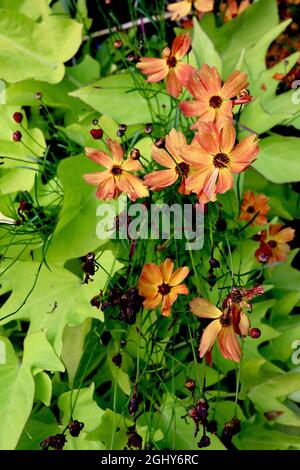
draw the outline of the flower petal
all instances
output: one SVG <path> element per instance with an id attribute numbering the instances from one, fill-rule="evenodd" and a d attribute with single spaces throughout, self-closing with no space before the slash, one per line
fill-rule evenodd
<path id="1" fill-rule="evenodd" d="M 207 326 L 203 332 L 201 339 L 199 350 L 199 354 L 201 358 L 202 357 L 212 348 L 215 341 L 219 334 L 222 329 L 222 327 L 219 321 L 220 320 L 214 320 Z"/>
<path id="2" fill-rule="evenodd" d="M 142 169 L 142 166 L 140 162 L 131 158 L 127 158 L 127 159 L 122 165 L 122 170 L 128 171 L 130 172 L 134 171 L 138 171 Z"/>
<path id="3" fill-rule="evenodd" d="M 169 285 L 171 286 L 175 286 L 179 284 L 186 278 L 189 273 L 189 268 L 186 266 L 179 268 L 176 270 L 174 272 L 171 277 L 169 281 Z"/>
<path id="4" fill-rule="evenodd" d="M 138 198 L 145 197 L 149 195 L 149 191 L 140 179 L 130 173 L 123 171 L 119 178 L 116 179 L 116 184 L 121 191 L 126 193 L 131 200 L 134 201 Z"/>
<path id="5" fill-rule="evenodd" d="M 178 36 L 173 41 L 171 54 L 175 56 L 177 60 L 181 60 L 188 52 L 190 48 L 191 44 L 191 38 L 189 34 L 190 33 L 186 33 Z"/>
<path id="6" fill-rule="evenodd" d="M 106 142 L 108 147 L 112 154 L 113 160 L 113 161 L 118 163 L 123 161 L 124 153 L 123 149 L 120 143 L 111 139 L 107 139 L 107 141 Z"/>
<path id="7" fill-rule="evenodd" d="M 224 97 L 228 98 L 232 98 L 239 94 L 242 90 L 248 88 L 249 84 L 246 73 L 237 71 L 233 71 L 229 77 L 228 77 L 223 86 L 221 92 L 221 96 Z"/>
<path id="8" fill-rule="evenodd" d="M 162 273 L 163 279 L 164 282 L 168 284 L 174 268 L 174 264 L 172 260 L 170 258 L 166 258 L 161 264 L 160 269 Z"/>
<path id="9" fill-rule="evenodd" d="M 189 290 L 186 285 L 182 284 L 178 285 L 177 285 L 173 287 L 172 288 L 172 292 L 175 292 L 177 294 L 181 294 L 188 295 L 189 291 Z"/>
<path id="10" fill-rule="evenodd" d="M 157 294 L 154 298 L 149 298 L 143 301 L 143 304 L 145 308 L 153 309 L 157 307 L 161 304 L 162 300 L 162 296 L 161 294 Z"/>
<path id="11" fill-rule="evenodd" d="M 161 170 L 155 171 L 149 174 L 145 175 L 144 180 L 144 182 L 151 190 L 158 191 L 166 187 L 170 186 L 176 182 L 178 178 L 178 174 L 176 173 L 175 169 L 171 169 L 167 170 Z"/>
<path id="12" fill-rule="evenodd" d="M 235 143 L 236 133 L 234 127 L 230 121 L 231 120 L 225 120 L 223 124 L 222 128 L 220 132 L 220 148 L 221 152 L 228 154 L 233 148 Z"/>
<path id="13" fill-rule="evenodd" d="M 245 313 L 241 311 L 240 316 L 240 321 L 238 326 L 242 336 L 247 336 L 249 333 L 250 325 L 250 321 L 248 317 Z"/>
<path id="14" fill-rule="evenodd" d="M 180 94 L 182 90 L 182 85 L 179 80 L 175 72 L 175 69 L 171 69 L 168 75 L 167 80 L 166 87 L 167 93 L 175 98 L 177 98 Z"/>
<path id="15" fill-rule="evenodd" d="M 178 295 L 175 293 L 171 291 L 170 293 L 163 297 L 162 310 L 162 315 L 165 316 L 170 316 L 171 312 L 171 307 L 173 303 L 177 300 Z"/>
<path id="16" fill-rule="evenodd" d="M 204 298 L 196 298 L 192 299 L 189 305 L 190 305 L 190 309 L 192 313 L 201 318 L 219 318 L 222 314 L 221 310 L 220 310 Z"/>
<path id="17" fill-rule="evenodd" d="M 106 171 L 91 173 L 83 175 L 84 180 L 89 184 L 94 185 L 98 185 L 110 176 L 110 174 L 106 169 Z"/>
<path id="18" fill-rule="evenodd" d="M 218 336 L 218 342 L 221 353 L 225 359 L 230 359 L 236 362 L 240 362 L 241 350 L 239 342 L 232 326 L 227 327 L 223 327 L 221 331 Z"/>
<path id="19" fill-rule="evenodd" d="M 110 168 L 112 165 L 112 161 L 111 157 L 104 152 L 90 147 L 86 147 L 85 149 L 86 155 L 89 159 L 100 165 L 104 166 L 106 168 Z"/>
<path id="20" fill-rule="evenodd" d="M 234 179 L 229 170 L 225 168 L 219 171 L 218 178 L 215 191 L 222 194 L 226 192 L 232 188 L 234 184 Z"/>

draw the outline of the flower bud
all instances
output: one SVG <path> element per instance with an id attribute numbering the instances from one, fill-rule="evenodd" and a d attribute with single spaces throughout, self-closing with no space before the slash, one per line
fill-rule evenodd
<path id="1" fill-rule="evenodd" d="M 204 448 L 209 446 L 211 442 L 209 437 L 205 435 L 203 435 L 198 443 L 198 447 L 200 448 Z"/>
<path id="2" fill-rule="evenodd" d="M 134 160 L 138 160 L 140 157 L 140 152 L 137 148 L 133 148 L 130 153 L 130 158 Z"/>
<path id="3" fill-rule="evenodd" d="M 94 128 L 90 130 L 90 133 L 94 140 L 100 140 L 103 136 L 103 131 L 100 127 L 99 129 Z"/>
<path id="4" fill-rule="evenodd" d="M 20 142 L 22 138 L 22 133 L 20 131 L 16 131 L 12 134 L 12 138 L 14 142 Z"/>
<path id="5" fill-rule="evenodd" d="M 123 42 L 119 39 L 120 40 L 115 40 L 113 44 L 113 46 L 115 49 L 119 49 L 123 46 Z"/>
<path id="6" fill-rule="evenodd" d="M 251 328 L 249 333 L 251 337 L 255 339 L 260 337 L 261 335 L 261 330 L 257 328 Z"/>
<path id="7" fill-rule="evenodd" d="M 20 124 L 22 122 L 23 118 L 23 114 L 20 112 L 16 112 L 13 114 L 13 118 L 15 122 Z"/>
<path id="8" fill-rule="evenodd" d="M 191 392 L 193 392 L 196 386 L 195 381 L 192 379 L 187 379 L 185 383 L 184 387 Z"/>
<path id="9" fill-rule="evenodd" d="M 155 142 L 155 146 L 158 148 L 165 148 L 165 139 L 164 137 L 160 137 L 156 139 Z"/>

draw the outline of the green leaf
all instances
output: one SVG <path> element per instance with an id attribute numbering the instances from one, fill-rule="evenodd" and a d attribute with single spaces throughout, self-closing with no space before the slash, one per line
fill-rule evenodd
<path id="1" fill-rule="evenodd" d="M 0 450 L 13 450 L 16 446 L 22 431 L 30 414 L 33 402 L 34 394 L 34 381 L 28 367 L 25 364 L 19 365 L 18 360 L 12 351 L 11 346 L 8 346 L 9 350 L 7 356 L 7 363 L 0 365 Z M 6 345 L 10 342 L 5 338 L 0 338 Z"/>
<path id="2" fill-rule="evenodd" d="M 0 8 L 10 10 L 21 13 L 34 20 L 37 20 L 40 16 L 44 16 L 48 15 L 51 11 L 48 5 L 51 3 L 51 0 L 14 0 L 13 2 L 10 0 L 0 0 Z"/>
<path id="3" fill-rule="evenodd" d="M 300 180 L 299 151 L 300 153 L 300 138 L 290 137 L 273 136 L 260 140 L 260 151 L 253 167 L 270 181 L 277 183 L 281 183 L 294 182 Z"/>
<path id="4" fill-rule="evenodd" d="M 42 370 L 47 370 L 52 372 L 57 371 L 64 372 L 65 369 L 52 347 L 47 340 L 45 331 L 38 331 L 27 335 L 24 342 L 24 347 L 23 364 L 27 366 L 31 369 L 34 375 Z"/>
<path id="5" fill-rule="evenodd" d="M 79 364 L 84 350 L 85 340 L 86 336 L 89 331 L 91 323 L 90 319 L 86 319 L 84 323 L 76 327 L 70 327 L 66 326 L 63 333 L 63 339 L 62 360 L 66 367 L 68 373 L 69 383 L 72 384 Z"/>
<path id="6" fill-rule="evenodd" d="M 220 75 L 222 75 L 222 61 L 211 40 L 203 30 L 200 25 L 199 21 L 194 17 L 193 22 L 193 36 L 191 56 L 194 56 L 194 60 L 195 64 L 191 61 L 191 65 L 195 65 L 197 68 L 201 68 L 202 65 L 205 64 L 216 67 Z"/>
<path id="7" fill-rule="evenodd" d="M 241 431 L 235 440 L 235 442 L 240 450 L 286 450 L 295 448 L 300 449 L 300 437 L 296 435 L 284 433 L 276 430 L 272 430 L 266 423 L 260 422 L 255 423 L 243 423 Z"/>
<path id="8" fill-rule="evenodd" d="M 20 13 L 2 9 L 0 12 L 0 44 L 1 78 L 9 82 L 15 83 L 21 80 L 32 78 L 45 81 L 52 83 L 56 83 L 63 79 L 64 71 L 64 67 L 63 63 L 70 59 L 77 51 L 81 43 L 81 38 L 82 26 L 78 23 L 66 17 L 50 15 L 46 17 L 40 22 L 36 22 L 24 15 Z"/>
<path id="9" fill-rule="evenodd" d="M 300 416 L 295 413 L 282 402 L 283 398 L 300 389 L 300 373 L 289 372 L 270 379 L 252 388 L 248 395 L 255 405 L 257 410 L 262 413 L 275 410 L 278 411 L 282 411 L 281 415 L 276 418 L 276 423 L 292 426 L 300 426 Z"/>
<path id="10" fill-rule="evenodd" d="M 92 384 L 87 388 L 75 389 L 71 392 L 64 393 L 59 397 L 58 406 L 61 412 L 61 423 L 66 426 L 70 420 L 70 410 L 73 409 L 72 418 L 84 423 L 84 432 L 90 433 L 96 429 L 100 425 L 104 412 L 97 404 L 93 398 L 94 390 L 94 384 Z"/>
<path id="11" fill-rule="evenodd" d="M 152 117 L 146 100 L 136 88 L 148 87 L 146 83 L 139 84 L 137 73 L 135 71 L 135 79 L 128 73 L 113 75 L 102 79 L 90 85 L 70 93 L 71 96 L 78 98 L 88 104 L 93 108 L 100 113 L 111 117 L 119 123 L 134 124 L 152 122 Z M 159 94 L 158 97 L 160 106 L 169 103 L 169 98 L 164 94 Z M 151 89 L 155 93 L 160 89 L 160 85 L 155 84 L 151 84 Z M 157 107 L 154 100 L 151 98 L 152 106 Z M 153 92 L 146 91 L 150 99 Z M 127 111 L 131 109 L 134 109 L 134 114 Z"/>
<path id="12" fill-rule="evenodd" d="M 52 383 L 51 379 L 48 375 L 48 374 L 42 371 L 34 376 L 35 388 L 35 392 L 34 401 L 40 400 L 42 402 L 47 406 L 50 406 L 52 393 Z"/>

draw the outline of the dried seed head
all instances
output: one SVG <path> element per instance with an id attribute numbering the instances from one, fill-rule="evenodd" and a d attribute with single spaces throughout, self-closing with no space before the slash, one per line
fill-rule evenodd
<path id="1" fill-rule="evenodd" d="M 213 258 L 211 258 L 210 260 L 209 258 L 209 263 L 212 268 L 215 269 L 220 267 L 220 263 L 217 259 Z"/>
<path id="2" fill-rule="evenodd" d="M 129 433 L 128 436 L 127 446 L 130 448 L 135 447 L 133 448 L 141 449 L 142 447 L 143 440 L 141 436 L 134 430 Z"/>
<path id="3" fill-rule="evenodd" d="M 78 421 L 78 420 L 74 420 L 70 422 L 68 426 L 69 430 L 70 433 L 72 437 L 78 437 L 80 433 L 80 432 L 83 428 L 84 427 L 84 423 Z"/>
<path id="4" fill-rule="evenodd" d="M 125 124 L 120 124 L 119 126 L 119 130 L 124 133 L 125 133 L 127 129 L 127 125 Z"/>
<path id="5" fill-rule="evenodd" d="M 198 443 L 198 447 L 200 448 L 204 448 L 209 446 L 211 442 L 209 437 L 205 435 L 203 435 Z"/>

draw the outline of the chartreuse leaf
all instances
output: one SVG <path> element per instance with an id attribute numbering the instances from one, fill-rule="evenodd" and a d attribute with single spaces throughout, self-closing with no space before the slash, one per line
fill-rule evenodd
<path id="1" fill-rule="evenodd" d="M 94 390 L 94 384 L 91 384 L 89 388 L 75 389 L 71 392 L 66 392 L 59 397 L 58 404 L 61 414 L 61 422 L 63 426 L 67 425 L 70 421 L 70 410 L 72 410 L 72 418 L 84 423 L 84 427 L 80 434 L 80 436 L 75 438 L 68 436 L 68 442 L 65 447 L 66 450 L 89 450 L 87 449 L 94 450 L 104 449 L 103 440 L 95 431 L 100 426 L 103 421 L 105 413 L 97 404 L 93 398 Z"/>
<path id="2" fill-rule="evenodd" d="M 88 104 L 97 111 L 102 114 L 107 115 L 114 119 L 119 123 L 132 124 L 152 122 L 152 117 L 148 107 L 147 101 L 140 91 L 145 87 L 145 83 L 141 84 L 139 80 L 145 80 L 137 75 L 136 71 L 134 77 L 129 73 L 113 75 L 102 79 L 92 84 L 70 93 L 71 96 L 78 98 Z M 152 105 L 156 108 L 157 106 L 153 96 L 156 95 L 160 106 L 165 105 L 169 103 L 169 97 L 164 93 L 156 94 L 160 88 L 160 84 L 151 84 L 150 90 L 146 92 L 148 97 L 151 101 Z M 129 109 L 134 109 L 134 113 L 128 113 Z"/>
<path id="3" fill-rule="evenodd" d="M 3 320 L 2 323 L 7 323 L 14 319 L 24 319 L 30 321 L 29 333 L 39 332 L 46 329 L 47 339 L 54 348 L 57 354 L 61 354 L 63 329 L 67 325 L 79 325 L 88 317 L 94 317 L 99 318 L 99 312 L 91 307 L 90 300 L 97 292 L 90 285 L 82 284 L 82 280 L 65 269 L 57 266 L 42 267 L 38 274 L 39 264 L 34 262 L 16 262 L 7 272 L 1 288 L 1 294 L 12 290 L 12 294 L 0 310 L 2 318 L 16 311 L 14 315 Z M 38 358 L 28 351 L 25 357 L 26 361 L 36 361 L 36 366 L 39 367 Z M 38 334 L 34 339 L 35 347 L 38 349 L 40 339 Z M 24 301 L 36 282 L 35 287 L 25 303 Z M 5 269 L 6 263 L 2 263 L 1 267 Z M 41 359 L 39 364 L 43 367 Z M 52 365 L 48 363 L 50 370 Z"/>
<path id="4" fill-rule="evenodd" d="M 238 436 L 235 437 L 234 444 L 241 450 L 277 450 L 300 449 L 300 437 L 297 435 L 284 433 L 279 430 L 272 429 L 272 426 L 265 422 L 265 423 L 261 420 L 257 420 L 253 423 L 242 423 L 241 431 Z"/>
<path id="5" fill-rule="evenodd" d="M 300 149 L 300 138 L 292 137 L 271 136 L 261 140 L 260 143 L 260 151 L 257 159 L 253 166 L 259 172 L 269 180 L 275 183 L 284 183 L 298 181 L 300 178 L 299 155 Z"/>
<path id="6" fill-rule="evenodd" d="M 52 10 L 48 7 L 52 0 L 14 0 L 13 2 L 10 0 L 0 0 L 0 8 L 10 10 L 21 13 L 34 20 L 37 20 L 41 16 L 47 16 Z"/>
<path id="7" fill-rule="evenodd" d="M 65 369 L 52 347 L 46 338 L 46 331 L 38 331 L 27 335 L 24 341 L 24 345 L 23 364 L 29 367 L 32 371 L 34 376 L 42 370 L 57 371 L 64 372 Z"/>
<path id="8" fill-rule="evenodd" d="M 222 75 L 222 61 L 211 40 L 203 30 L 200 25 L 198 20 L 194 17 L 193 26 L 194 24 L 193 33 L 192 50 L 190 54 L 194 60 L 191 61 L 191 65 L 193 65 L 198 68 L 201 68 L 202 65 L 205 64 L 216 67 L 220 75 Z"/>
<path id="9" fill-rule="evenodd" d="M 259 0 L 252 4 L 240 15 L 233 20 L 223 25 L 217 35 L 217 48 L 221 53 L 224 66 L 224 77 L 230 74 L 238 61 L 242 49 L 247 49 L 256 43 L 262 36 L 273 28 L 278 24 L 278 17 L 276 0 Z"/>
<path id="10" fill-rule="evenodd" d="M 64 201 L 57 225 L 48 252 L 47 260 L 55 262 L 60 261 L 85 255 L 87 252 L 92 251 L 106 243 L 110 236 L 108 231 L 107 238 L 103 239 L 98 238 L 97 233 L 97 227 L 101 220 L 99 216 L 97 218 L 97 209 L 100 205 L 105 204 L 116 208 L 116 216 L 119 212 L 119 200 L 107 203 L 97 199 L 95 194 L 96 188 L 86 183 L 83 178 L 84 174 L 102 170 L 99 166 L 94 163 L 89 161 L 87 157 L 83 156 L 77 156 L 63 160 L 59 166 L 58 171 L 58 175 L 64 190 Z M 114 226 L 114 217 L 112 217 L 110 229 Z"/>
<path id="11" fill-rule="evenodd" d="M 252 388 L 248 395 L 251 400 L 254 404 L 257 410 L 261 413 L 272 411 L 281 411 L 282 413 L 276 419 L 276 423 L 292 426 L 300 426 L 300 416 L 294 412 L 283 403 L 284 399 L 290 394 L 300 389 L 300 373 L 294 372 L 288 372 L 269 379 L 262 383 Z"/>
<path id="12" fill-rule="evenodd" d="M 57 83 L 63 78 L 64 72 L 64 63 L 72 57 L 77 51 L 81 43 L 82 26 L 78 23 L 64 16 L 54 15 L 50 15 L 43 18 L 41 22 L 36 22 L 24 15 L 18 12 L 0 9 L 0 44 L 1 78 L 9 82 L 15 83 L 21 80 L 32 78 L 53 83 Z"/>
<path id="13" fill-rule="evenodd" d="M 35 386 L 35 390 L 34 401 L 40 400 L 42 402 L 47 406 L 50 406 L 52 394 L 52 383 L 51 379 L 47 373 L 42 371 L 42 372 L 37 373 L 34 377 Z"/>
<path id="14" fill-rule="evenodd" d="M 2 104 L 0 116 L 0 140 L 1 156 L 4 157 L 0 169 L 0 193 L 7 194 L 21 190 L 28 191 L 32 188 L 38 167 L 38 162 L 46 149 L 46 145 L 44 137 L 42 133 L 39 129 L 28 129 L 25 114 L 23 113 L 24 118 L 22 122 L 24 129 L 12 119 L 14 112 L 19 111 L 18 107 Z M 13 142 L 12 135 L 17 130 L 21 131 L 22 137 L 21 142 Z"/>
<path id="15" fill-rule="evenodd" d="M 43 407 L 42 409 L 30 416 L 23 431 L 17 446 L 17 450 L 41 450 L 40 444 L 44 439 L 61 431 L 59 428 L 55 417 L 49 408 Z"/>

